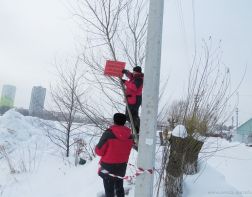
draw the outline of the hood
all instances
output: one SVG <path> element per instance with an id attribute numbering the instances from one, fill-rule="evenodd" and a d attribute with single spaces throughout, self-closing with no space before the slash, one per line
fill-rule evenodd
<path id="1" fill-rule="evenodd" d="M 131 130 L 128 127 L 124 126 L 114 125 L 110 127 L 110 128 L 112 132 L 116 137 L 117 139 L 122 140 L 128 140 L 131 134 Z"/>

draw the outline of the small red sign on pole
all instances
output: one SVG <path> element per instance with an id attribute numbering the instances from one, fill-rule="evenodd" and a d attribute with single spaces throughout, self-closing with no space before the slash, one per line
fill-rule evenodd
<path id="1" fill-rule="evenodd" d="M 108 60 L 107 59 L 105 68 L 104 73 L 104 75 L 112 76 L 121 77 L 123 76 L 122 70 L 124 69 L 126 64 L 125 62 L 115 61 Z"/>

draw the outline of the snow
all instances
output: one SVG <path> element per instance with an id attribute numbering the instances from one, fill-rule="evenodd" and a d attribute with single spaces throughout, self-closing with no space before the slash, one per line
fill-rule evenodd
<path id="1" fill-rule="evenodd" d="M 74 158 L 72 152 L 70 157 L 66 158 L 58 147 L 51 143 L 45 135 L 44 129 L 41 125 L 41 120 L 31 117 L 25 117 L 13 110 L 7 112 L 4 116 L 0 117 L 0 145 L 5 146 L 10 160 L 16 172 L 11 175 L 6 159 L 0 154 L 0 196 L 3 197 L 90 197 L 96 197 L 104 191 L 103 187 L 102 180 L 97 174 L 99 157 L 95 157 L 92 161 L 88 161 L 85 165 L 74 166 Z M 199 157 L 200 165 L 200 170 L 198 174 L 184 177 L 184 190 L 183 197 L 252 197 L 252 184 L 251 180 L 252 174 L 252 148 L 239 143 L 229 142 L 219 138 L 208 138 L 204 145 Z M 130 188 L 128 197 L 134 197 L 134 187 L 135 180 L 132 182 L 125 181 L 125 187 Z M 132 150 L 129 163 L 136 166 L 137 152 Z M 158 147 L 156 159 L 156 168 L 159 167 L 161 158 L 162 148 Z M 174 131 L 175 136 L 186 136 L 182 127 L 177 127 L 180 129 Z M 81 130 L 96 131 L 98 135 L 100 131 L 96 128 L 88 126 L 82 126 Z M 128 166 L 126 175 L 133 175 L 136 170 L 134 166 Z M 91 147 L 99 140 L 99 135 L 92 140 Z M 56 124 L 56 123 L 48 121 L 47 123 Z M 155 183 L 158 177 L 155 174 Z"/>
<path id="2" fill-rule="evenodd" d="M 209 158 L 208 163 L 217 171 L 225 175 L 226 181 L 237 188 L 241 192 L 245 193 L 247 192 L 251 194 L 246 196 L 252 196 L 252 183 L 251 179 L 252 175 L 252 148 L 245 145 L 246 144 L 236 142 L 234 143 L 230 143 L 225 140 L 218 140 L 211 138 L 205 146 L 205 150 L 209 150 L 211 146 L 212 147 L 217 147 L 217 152 Z"/>
<path id="3" fill-rule="evenodd" d="M 206 165 L 203 167 L 202 165 L 203 170 L 204 171 L 199 174 L 193 175 L 194 176 L 189 176 L 185 177 L 184 190 L 185 195 L 182 195 L 187 197 L 204 196 L 213 196 L 230 197 L 230 194 L 237 194 L 234 196 L 239 197 L 243 196 L 239 194 L 239 191 L 227 183 L 224 176 L 220 173 L 215 170 L 211 165 Z"/>
<path id="4" fill-rule="evenodd" d="M 39 171 L 33 173 L 29 176 L 25 176 L 21 174 L 15 175 L 15 183 L 5 188 L 4 191 L 3 196 L 9 196 L 30 197 L 34 196 L 39 197 L 44 197 L 71 196 L 74 194 L 75 197 L 82 197 L 87 195 L 88 196 L 96 196 L 97 190 L 99 187 L 102 191 L 102 184 L 101 180 L 96 177 L 94 173 L 97 169 L 97 165 L 93 165 L 93 163 L 89 163 L 84 166 L 80 166 L 77 168 L 72 166 L 72 167 L 62 161 L 61 163 L 55 158 L 47 158 L 47 162 L 42 162 Z M 97 158 L 93 161 L 97 164 Z"/>
<path id="5" fill-rule="evenodd" d="M 173 129 L 172 134 L 172 135 L 178 137 L 182 138 L 186 138 L 187 136 L 187 132 L 186 128 L 182 125 L 178 125 Z"/>
<path id="6" fill-rule="evenodd" d="M 219 138 L 208 138 L 204 145 L 199 156 L 200 166 L 200 173 L 190 176 L 186 176 L 184 183 L 185 193 L 184 197 L 206 196 L 231 197 L 229 196 L 242 197 L 252 197 L 252 184 L 251 180 L 252 174 L 252 149 L 240 143 L 231 143 L 223 139 Z"/>
<path id="7" fill-rule="evenodd" d="M 13 110 L 9 110 L 9 111 L 5 113 L 1 118 L 0 116 L 0 127 L 1 131 L 0 140 L 5 141 L 7 141 L 14 144 L 19 142 L 20 143 L 23 141 L 29 140 L 35 134 L 38 129 L 32 125 L 31 119 L 30 118 L 26 118 L 19 113 Z"/>

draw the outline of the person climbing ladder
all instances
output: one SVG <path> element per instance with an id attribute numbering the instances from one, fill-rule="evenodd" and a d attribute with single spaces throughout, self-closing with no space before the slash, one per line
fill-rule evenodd
<path id="1" fill-rule="evenodd" d="M 139 134 L 140 125 L 139 110 L 140 107 L 142 102 L 142 93 L 143 85 L 144 75 L 140 66 L 136 66 L 133 68 L 133 72 L 131 72 L 125 69 L 122 70 L 122 73 L 125 74 L 128 79 L 129 80 L 122 79 L 122 81 L 126 88 L 125 89 L 126 98 L 127 100 L 129 109 L 132 115 L 133 120 L 133 124 L 136 130 L 137 134 Z M 126 120 L 130 122 L 129 114 L 127 108 L 126 111 Z"/>

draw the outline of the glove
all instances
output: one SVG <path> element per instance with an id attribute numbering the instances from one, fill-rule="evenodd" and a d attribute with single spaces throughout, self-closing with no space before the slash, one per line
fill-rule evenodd
<path id="1" fill-rule="evenodd" d="M 123 84 L 124 83 L 127 81 L 125 79 L 121 79 Z"/>
<path id="2" fill-rule="evenodd" d="M 123 69 L 122 72 L 124 74 L 126 74 L 128 71 L 129 70 Z"/>

